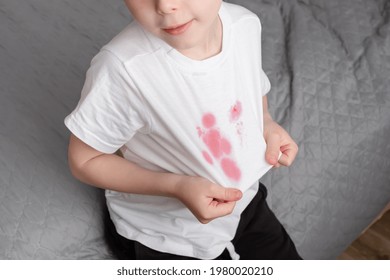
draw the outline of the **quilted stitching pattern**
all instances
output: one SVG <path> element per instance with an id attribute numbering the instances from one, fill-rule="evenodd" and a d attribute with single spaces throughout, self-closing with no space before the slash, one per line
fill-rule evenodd
<path id="1" fill-rule="evenodd" d="M 19 1 L 5 0 L 0 2 L 0 33 L 2 38 L 0 45 L 1 80 L 0 85 L 1 100 L 0 108 L 0 259 L 98 259 L 111 258 L 102 237 L 101 210 L 103 199 L 103 192 L 94 188 L 83 185 L 72 178 L 67 165 L 66 158 L 68 133 L 63 124 L 63 119 L 75 105 L 78 100 L 86 69 L 94 53 L 127 23 L 122 3 L 111 3 L 107 6 L 107 1 Z M 115 19 L 115 27 L 110 24 Z"/>
<path id="2" fill-rule="evenodd" d="M 390 48 L 389 1 L 295 1 L 262 1 L 265 5 L 257 12 L 263 20 L 264 66 L 269 74 L 273 85 L 269 98 L 273 114 L 291 133 L 301 147 L 298 157 L 291 169 L 274 170 L 262 179 L 270 187 L 272 206 L 293 237 L 301 254 L 306 258 L 322 259 L 335 258 L 368 224 L 379 212 L 390 199 L 390 147 L 388 139 L 390 131 L 390 59 L 389 52 Z"/>

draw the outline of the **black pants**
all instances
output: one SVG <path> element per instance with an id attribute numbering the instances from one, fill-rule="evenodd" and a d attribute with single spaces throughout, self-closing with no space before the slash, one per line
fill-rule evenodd
<path id="1" fill-rule="evenodd" d="M 270 209 L 266 201 L 267 193 L 266 187 L 260 183 L 259 191 L 241 215 L 241 219 L 235 236 L 232 242 L 235 248 L 236 252 L 240 255 L 240 259 L 249 260 L 258 260 L 262 259 L 277 260 L 292 260 L 301 259 L 297 251 L 293 242 L 284 228 Z M 105 238 L 114 256 L 119 259 L 123 259 L 186 260 L 193 258 L 159 252 L 149 248 L 135 241 L 129 240 L 118 234 L 113 223 L 110 218 L 106 208 L 105 219 Z M 227 249 L 216 259 L 226 260 L 231 259 Z"/>

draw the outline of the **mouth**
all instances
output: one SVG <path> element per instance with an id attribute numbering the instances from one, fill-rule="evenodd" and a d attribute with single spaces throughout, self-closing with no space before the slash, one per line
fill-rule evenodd
<path id="1" fill-rule="evenodd" d="M 190 21 L 184 24 L 178 25 L 173 26 L 165 28 L 162 28 L 163 31 L 171 35 L 178 35 L 182 34 L 188 30 L 188 29 L 192 24 L 193 20 L 190 20 Z"/>

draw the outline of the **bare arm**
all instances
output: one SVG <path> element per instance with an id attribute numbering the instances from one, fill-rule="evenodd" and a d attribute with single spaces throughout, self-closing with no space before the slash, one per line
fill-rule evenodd
<path id="1" fill-rule="evenodd" d="M 121 157 L 114 154 L 107 154 L 100 152 L 86 144 L 82 141 L 72 134 L 70 138 L 68 153 L 69 166 L 72 173 L 76 178 L 83 182 L 100 188 L 113 190 L 121 192 L 140 194 L 154 195 L 173 196 L 174 191 L 173 188 L 181 180 L 183 176 L 167 173 L 153 172 L 138 166 Z"/>
<path id="2" fill-rule="evenodd" d="M 231 213 L 235 205 L 235 201 L 239 200 L 242 195 L 239 190 L 230 188 L 225 188 L 200 177 L 187 176 L 168 173 L 151 171 L 140 167 L 114 154 L 107 154 L 100 152 L 86 144 L 82 141 L 72 134 L 70 138 L 68 153 L 68 159 L 71 172 L 78 179 L 83 182 L 100 188 L 136 194 L 151 195 L 174 197 L 182 201 L 197 218 L 201 223 L 206 223 L 214 219 Z"/>

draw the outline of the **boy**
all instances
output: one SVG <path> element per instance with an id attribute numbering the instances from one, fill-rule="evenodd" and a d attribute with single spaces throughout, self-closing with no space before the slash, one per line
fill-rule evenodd
<path id="1" fill-rule="evenodd" d="M 268 112 L 266 94 L 269 90 L 269 82 L 261 67 L 261 27 L 257 17 L 244 8 L 217 0 L 125 0 L 134 21 L 101 50 L 92 61 L 78 106 L 66 119 L 65 123 L 72 133 L 69 146 L 69 165 L 74 176 L 85 183 L 106 189 L 107 207 L 121 243 L 130 257 L 134 252 L 137 259 L 213 259 L 217 258 L 248 259 L 300 259 L 291 239 L 269 209 L 265 201 L 266 188 L 257 181 L 271 166 L 290 165 L 296 156 L 298 148 L 286 131 L 273 121 Z M 114 154 L 120 148 L 123 158 Z"/>

